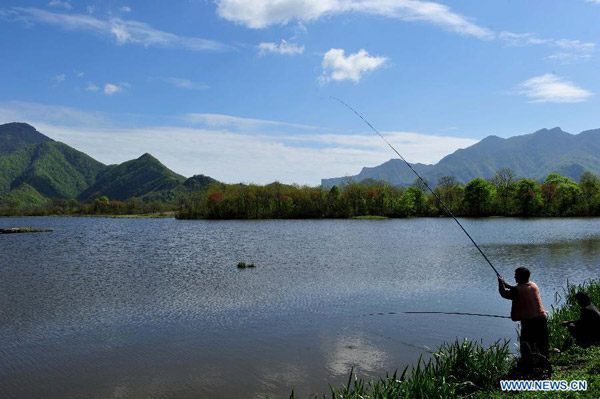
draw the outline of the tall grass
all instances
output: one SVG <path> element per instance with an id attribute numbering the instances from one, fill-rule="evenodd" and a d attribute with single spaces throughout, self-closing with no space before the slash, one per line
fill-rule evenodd
<path id="1" fill-rule="evenodd" d="M 587 293 L 596 306 L 600 305 L 600 280 L 589 280 L 577 285 L 566 282 L 567 286 L 562 289 L 562 293 L 557 292 L 555 299 L 556 305 L 553 305 L 551 314 L 548 320 L 549 336 L 549 343 L 551 348 L 556 348 L 564 350 L 572 346 L 573 342 L 567 329 L 561 325 L 561 321 L 578 319 L 580 316 L 580 308 L 575 298 L 576 293 L 582 291 Z"/>
<path id="2" fill-rule="evenodd" d="M 347 384 L 340 387 L 331 387 L 331 399 L 411 399 L 416 398 L 431 399 L 463 397 L 477 391 L 487 391 L 497 388 L 499 381 L 510 369 L 514 361 L 510 353 L 508 341 L 498 341 L 486 348 L 479 342 L 465 340 L 460 342 L 457 338 L 454 342 L 442 344 L 429 360 L 425 361 L 420 358 L 416 365 L 411 367 L 410 372 L 407 366 L 399 377 L 396 372 L 391 376 L 387 375 L 378 379 L 361 379 L 352 370 Z M 297 398 L 292 394 L 291 398 Z"/>

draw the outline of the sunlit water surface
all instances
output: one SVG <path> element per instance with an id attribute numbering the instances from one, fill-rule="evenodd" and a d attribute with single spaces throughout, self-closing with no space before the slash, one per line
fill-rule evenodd
<path id="1" fill-rule="evenodd" d="M 451 311 L 508 314 L 511 304 L 498 296 L 495 274 L 451 219 L 280 221 L 181 221 L 166 219 L 45 218 L 0 218 L 0 227 L 31 226 L 55 229 L 53 233 L 0 235 L 0 398 L 103 398 L 241 398 L 288 397 L 292 389 L 301 396 L 328 391 L 328 384 L 342 384 L 352 367 L 361 375 L 375 376 L 399 369 L 417 360 L 424 347 L 433 347 L 459 336 L 483 340 L 485 344 L 501 338 L 516 339 L 515 326 L 510 320 L 461 316 L 402 314 L 406 311 Z M 503 275 L 510 278 L 516 266 L 530 267 L 548 310 L 555 299 L 553 293 L 566 283 L 599 276 L 600 219 L 506 219 L 462 220 Z M 257 268 L 241 270 L 236 268 L 238 261 L 255 262 Z"/>

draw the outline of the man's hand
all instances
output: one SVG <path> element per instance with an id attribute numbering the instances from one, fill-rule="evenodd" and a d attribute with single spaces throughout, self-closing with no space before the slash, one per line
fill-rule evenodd
<path id="1" fill-rule="evenodd" d="M 501 287 L 505 287 L 507 285 L 504 279 L 502 279 L 504 278 L 500 276 L 496 277 L 498 278 L 498 282 Z"/>

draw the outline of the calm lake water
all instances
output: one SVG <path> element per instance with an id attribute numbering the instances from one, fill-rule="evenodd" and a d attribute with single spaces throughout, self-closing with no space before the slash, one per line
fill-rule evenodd
<path id="1" fill-rule="evenodd" d="M 405 311 L 451 311 L 509 314 L 510 303 L 498 296 L 495 274 L 451 219 L 275 221 L 181 221 L 165 219 L 49 218 L 2 218 L 0 227 L 34 226 L 54 229 L 53 233 L 0 235 L 0 398 L 178 398 L 264 398 L 265 394 L 287 398 L 292 389 L 303 396 L 328 390 L 328 384 L 341 385 L 353 365 L 360 375 L 381 375 L 414 362 L 424 351 L 418 347 L 433 347 L 459 336 L 491 342 L 501 338 L 516 338 L 515 325 L 511 320 L 461 316 L 401 314 Z M 547 311 L 554 300 L 554 293 L 568 281 L 577 282 L 599 275 L 600 219 L 519 219 L 464 220 L 464 224 L 502 274 L 512 280 L 513 270 L 522 264 L 532 269 L 532 279 L 539 284 Z M 257 268 L 240 270 L 235 267 L 238 261 L 255 262 Z"/>

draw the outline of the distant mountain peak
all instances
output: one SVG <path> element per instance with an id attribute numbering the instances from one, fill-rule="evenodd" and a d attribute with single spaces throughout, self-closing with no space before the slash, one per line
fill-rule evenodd
<path id="1" fill-rule="evenodd" d="M 0 125 L 0 156 L 8 154 L 15 151 L 20 148 L 27 145 L 36 144 L 46 142 L 53 142 L 53 140 L 39 132 L 32 126 L 26 123 L 20 122 L 13 122 Z"/>
<path id="2" fill-rule="evenodd" d="M 480 143 L 483 142 L 495 142 L 499 141 L 504 140 L 504 139 L 496 135 L 489 135 L 480 141 Z"/>
<path id="3" fill-rule="evenodd" d="M 11 122 L 7 123 L 0 126 L 13 127 L 17 127 L 28 128 L 34 130 L 36 130 L 33 126 L 27 123 L 23 122 Z"/>
<path id="4" fill-rule="evenodd" d="M 539 130 L 533 133 L 535 135 L 546 135 L 551 134 L 558 135 L 556 134 L 565 135 L 570 135 L 570 134 L 564 131 L 559 127 L 555 127 L 550 129 L 544 128 Z"/>
<path id="5" fill-rule="evenodd" d="M 564 131 L 559 127 L 541 129 L 533 133 L 506 138 L 490 135 L 469 147 L 457 150 L 443 158 L 435 165 L 423 165 L 413 164 L 413 167 L 419 166 L 419 173 L 430 182 L 436 182 L 441 176 L 454 176 L 460 183 L 466 183 L 477 177 L 490 178 L 501 168 L 511 168 L 517 176 L 537 179 L 541 179 L 551 173 L 560 173 L 576 181 L 585 170 L 600 175 L 600 129 L 591 130 L 575 135 Z M 322 186 L 327 187 L 346 181 L 361 181 L 369 178 L 386 181 L 396 186 L 410 186 L 414 181 L 414 176 L 406 166 L 390 160 L 378 166 L 363 168 L 358 175 L 341 178 L 322 179 Z"/>
<path id="6" fill-rule="evenodd" d="M 158 160 L 153 155 L 147 152 L 146 152 L 138 158 L 140 160 L 147 159 L 154 160 Z"/>

